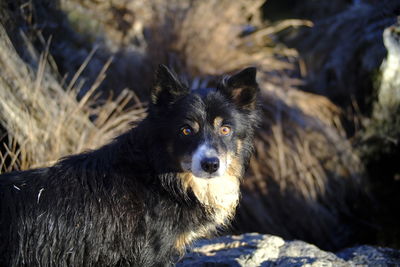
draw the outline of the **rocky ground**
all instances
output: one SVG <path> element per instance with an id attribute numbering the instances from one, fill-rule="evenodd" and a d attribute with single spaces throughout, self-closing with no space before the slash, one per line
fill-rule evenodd
<path id="1" fill-rule="evenodd" d="M 178 267 L 189 266 L 261 266 L 265 267 L 274 266 L 356 266 L 400 266 L 400 251 L 388 248 L 377 247 L 364 245 L 348 248 L 335 253 L 324 251 L 313 245 L 300 241 L 286 241 L 279 237 L 275 236 L 251 233 L 247 234 L 234 236 L 226 236 L 210 240 L 202 240 L 196 243 L 177 265 Z"/>

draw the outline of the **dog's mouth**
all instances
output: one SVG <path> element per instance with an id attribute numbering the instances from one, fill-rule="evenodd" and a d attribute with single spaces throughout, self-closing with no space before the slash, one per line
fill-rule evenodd
<path id="1" fill-rule="evenodd" d="M 218 170 L 214 172 L 210 173 L 206 171 L 196 169 L 194 170 L 191 168 L 192 164 L 191 162 L 183 162 L 181 163 L 182 169 L 185 173 L 186 172 L 190 173 L 197 178 L 210 179 L 224 175 L 224 172 L 220 170 L 218 172 Z"/>
<path id="2" fill-rule="evenodd" d="M 192 169 L 188 168 L 187 169 L 183 169 L 184 173 L 185 172 L 191 173 L 194 177 L 204 179 L 210 179 L 220 177 L 224 175 L 224 173 L 218 172 L 210 173 L 212 174 L 202 171 L 192 171 Z"/>

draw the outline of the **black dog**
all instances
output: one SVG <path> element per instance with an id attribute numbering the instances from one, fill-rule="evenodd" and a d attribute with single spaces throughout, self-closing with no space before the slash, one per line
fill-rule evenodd
<path id="1" fill-rule="evenodd" d="M 0 266 L 162 266 L 172 264 L 177 254 L 182 253 L 186 245 L 198 238 L 212 233 L 219 227 L 226 225 L 233 216 L 239 197 L 239 183 L 252 152 L 252 142 L 254 130 L 258 117 L 256 98 L 259 90 L 255 78 L 256 68 L 248 68 L 233 76 L 225 78 L 217 88 L 191 91 L 177 80 L 166 67 L 160 66 L 157 77 L 158 81 L 152 92 L 148 116 L 137 127 L 118 137 L 113 142 L 96 150 L 64 158 L 52 167 L 11 173 L 0 176 Z"/>

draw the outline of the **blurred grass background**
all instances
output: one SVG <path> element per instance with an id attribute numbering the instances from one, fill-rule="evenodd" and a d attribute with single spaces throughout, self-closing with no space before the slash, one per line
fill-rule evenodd
<path id="1" fill-rule="evenodd" d="M 399 208 L 399 130 L 397 104 L 389 110 L 380 107 L 378 96 L 384 70 L 381 66 L 388 53 L 383 43 L 383 30 L 396 23 L 400 10 L 399 1 L 349 0 L 321 1 L 264 0 L 214 1 L 112 0 L 2 0 L 0 6 L 0 172 L 47 166 L 63 156 L 98 147 L 135 125 L 145 116 L 147 97 L 153 81 L 154 69 L 160 63 L 169 65 L 193 88 L 215 84 L 219 75 L 233 72 L 249 65 L 256 66 L 261 89 L 263 121 L 256 138 L 256 150 L 242 188 L 242 200 L 231 232 L 259 232 L 279 235 L 287 239 L 301 239 L 315 244 L 324 249 L 336 250 L 357 243 L 366 243 L 399 247 L 400 230 L 395 215 Z"/>

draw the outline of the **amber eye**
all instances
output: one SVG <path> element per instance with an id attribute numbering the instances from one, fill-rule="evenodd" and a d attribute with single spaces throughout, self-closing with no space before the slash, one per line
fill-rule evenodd
<path id="1" fill-rule="evenodd" d="M 221 128 L 220 126 L 219 132 L 220 134 L 225 136 L 229 134 L 231 132 L 231 128 L 227 126 L 222 126 Z"/>
<path id="2" fill-rule="evenodd" d="M 193 134 L 193 132 L 192 128 L 188 127 L 184 127 L 181 129 L 181 133 L 186 136 Z"/>

